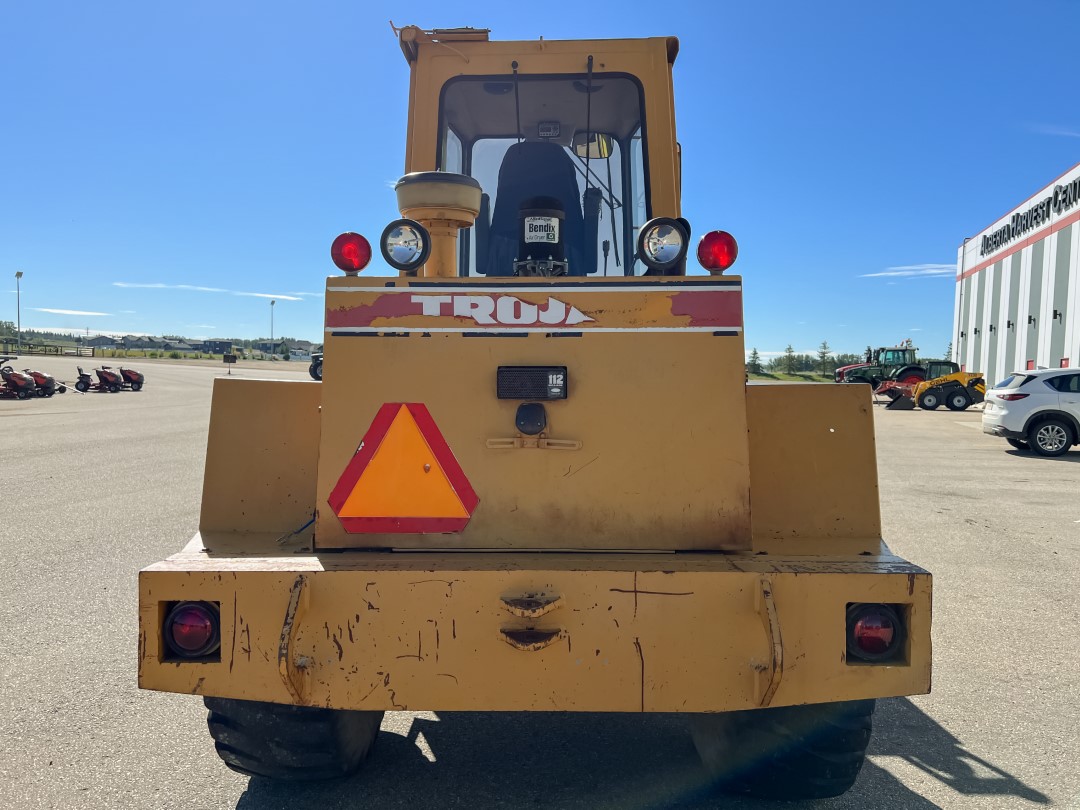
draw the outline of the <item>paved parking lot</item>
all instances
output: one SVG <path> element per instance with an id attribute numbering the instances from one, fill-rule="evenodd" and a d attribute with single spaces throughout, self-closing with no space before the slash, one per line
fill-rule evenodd
<path id="1" fill-rule="evenodd" d="M 679 716 L 449 713 L 389 713 L 368 771 L 352 780 L 312 788 L 252 782 L 226 770 L 213 753 L 199 699 L 136 690 L 136 571 L 179 549 L 196 530 L 211 382 L 222 368 L 161 362 L 135 364 L 148 378 L 140 393 L 60 395 L 48 400 L 0 401 L 3 518 L 0 528 L 0 783 L 4 808 L 41 808 L 694 807 L 750 808 L 774 805 L 705 798 L 694 750 Z M 877 437 L 884 532 L 894 550 L 935 573 L 935 691 L 929 696 L 880 702 L 870 757 L 856 788 L 842 799 L 816 804 L 823 808 L 1013 808 L 1046 805 L 1080 809 L 1080 657 L 1074 637 L 1080 622 L 1076 585 L 1080 568 L 1080 449 L 1056 460 L 1020 454 L 980 432 L 977 412 L 878 412 Z M 240 375 L 306 379 L 306 364 L 291 363 L 235 371 Z M 49 358 L 32 363 L 73 381 L 76 360 Z"/>

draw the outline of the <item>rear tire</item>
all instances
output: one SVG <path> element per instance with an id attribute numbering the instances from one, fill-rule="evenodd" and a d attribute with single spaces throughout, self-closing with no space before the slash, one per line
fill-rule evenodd
<path id="1" fill-rule="evenodd" d="M 22 400 L 26 400 L 30 397 L 30 393 L 24 389 L 18 390 L 16 395 L 18 399 Z"/>
<path id="2" fill-rule="evenodd" d="M 1037 423 L 1028 429 L 1028 444 L 1031 450 L 1040 456 L 1049 457 L 1054 457 L 1062 455 L 1072 447 L 1073 437 L 1070 426 L 1062 420 L 1057 418 L 1048 418 Z"/>
<path id="3" fill-rule="evenodd" d="M 942 403 L 942 393 L 940 389 L 936 388 L 931 388 L 924 392 L 921 396 L 918 403 L 920 408 L 927 410 L 936 410 Z"/>
<path id="4" fill-rule="evenodd" d="M 321 381 L 323 377 L 322 362 L 321 360 L 316 363 L 311 364 L 309 368 L 309 373 L 313 380 Z"/>
<path id="5" fill-rule="evenodd" d="M 948 409 L 955 411 L 962 411 L 967 409 L 971 403 L 971 399 L 963 388 L 959 388 L 955 390 L 947 392 L 945 396 L 945 403 Z"/>
<path id="6" fill-rule="evenodd" d="M 378 734 L 384 712 L 338 710 L 219 698 L 204 698 L 209 712 L 207 723 L 219 757 L 229 768 L 244 775 L 281 780 L 324 780 L 349 776 L 363 765 Z"/>
<path id="7" fill-rule="evenodd" d="M 131 382 L 131 390 L 136 392 L 141 390 L 143 385 L 142 382 L 136 382 Z"/>
<path id="8" fill-rule="evenodd" d="M 75 389 L 80 392 L 83 393 L 87 392 L 89 386 L 86 382 L 78 381 L 75 385 Z"/>
<path id="9" fill-rule="evenodd" d="M 1011 438 L 1006 438 L 1008 444 L 1014 448 L 1021 451 L 1030 451 L 1031 448 L 1027 441 Z"/>
<path id="10" fill-rule="evenodd" d="M 786 707 L 715 714 L 693 715 L 690 720 L 694 741 L 703 762 L 720 790 L 769 799 L 804 800 L 839 796 L 852 787 L 862 767 L 872 728 L 873 700 Z"/>

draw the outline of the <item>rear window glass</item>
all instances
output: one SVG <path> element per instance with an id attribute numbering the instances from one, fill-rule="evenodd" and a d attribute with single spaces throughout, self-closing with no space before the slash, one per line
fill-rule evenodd
<path id="1" fill-rule="evenodd" d="M 994 386 L 995 389 L 1013 389 L 1018 388 L 1025 384 L 1028 380 L 1032 379 L 1031 375 L 1023 375 L 1013 374 L 1005 378 Z"/>

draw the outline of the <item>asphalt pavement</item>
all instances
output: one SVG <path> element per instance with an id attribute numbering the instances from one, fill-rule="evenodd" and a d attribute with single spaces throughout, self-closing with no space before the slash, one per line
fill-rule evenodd
<path id="1" fill-rule="evenodd" d="M 64 394 L 46 400 L 0 401 L 0 583 L 0 808 L 290 808 L 764 808 L 778 805 L 704 795 L 704 777 L 681 716 L 608 714 L 388 713 L 368 768 L 354 779 L 319 785 L 283 785 L 248 779 L 228 771 L 215 756 L 199 698 L 139 691 L 136 687 L 136 571 L 180 549 L 196 530 L 212 381 L 222 367 L 164 362 L 134 364 L 148 377 L 143 392 Z M 979 413 L 876 411 L 883 527 L 892 550 L 934 572 L 934 692 L 928 696 L 880 701 L 869 758 L 857 785 L 844 798 L 807 805 L 818 808 L 1019 808 L 1043 805 L 1080 809 L 1080 654 L 1072 633 L 1080 629 L 1076 584 L 1080 576 L 1080 447 L 1061 459 L 1036 459 L 979 432 Z M 234 371 L 238 376 L 307 379 L 306 363 L 267 363 Z M 25 363 L 74 381 L 75 358 L 35 358 Z"/>

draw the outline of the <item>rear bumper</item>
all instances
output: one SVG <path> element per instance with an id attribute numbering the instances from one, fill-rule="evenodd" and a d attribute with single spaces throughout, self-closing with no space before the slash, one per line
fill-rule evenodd
<path id="1" fill-rule="evenodd" d="M 320 555 L 208 556 L 198 535 L 183 553 L 140 572 L 139 685 L 146 689 L 339 708 L 381 710 L 717 711 L 927 693 L 930 687 L 931 575 L 898 557 L 778 557 L 711 554 L 345 553 Z M 845 610 L 852 601 L 898 604 L 907 622 L 907 643 L 899 661 L 886 665 L 849 664 L 846 660 Z M 221 620 L 221 660 L 192 663 L 167 660 L 160 630 L 167 606 L 183 599 L 218 602 Z"/>
<path id="2" fill-rule="evenodd" d="M 1009 429 L 1000 424 L 988 422 L 984 419 L 982 427 L 984 433 L 998 437 L 1022 440 L 1026 440 L 1026 436 L 1023 432 Z"/>

